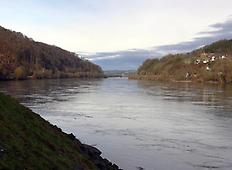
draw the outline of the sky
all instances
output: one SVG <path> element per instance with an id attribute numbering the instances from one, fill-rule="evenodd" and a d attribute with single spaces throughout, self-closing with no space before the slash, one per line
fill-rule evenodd
<path id="1" fill-rule="evenodd" d="M 35 40 L 58 46 L 67 50 L 80 53 L 94 62 L 100 65 L 105 69 L 135 69 L 145 59 L 151 57 L 158 57 L 170 52 L 188 51 L 221 38 L 230 38 L 232 8 L 232 0 L 10 0 L 0 0 L 0 26 L 23 33 Z"/>

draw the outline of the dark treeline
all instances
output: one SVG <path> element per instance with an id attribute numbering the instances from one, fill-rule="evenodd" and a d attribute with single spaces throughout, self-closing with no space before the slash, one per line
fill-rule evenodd
<path id="1" fill-rule="evenodd" d="M 102 77 L 103 73 L 100 67 L 86 60 L 79 58 L 77 54 L 64 50 L 58 47 L 39 42 L 36 42 L 21 33 L 8 30 L 0 26 L 0 79 L 3 80 L 16 79 L 39 78 L 55 78 L 78 77 Z"/>

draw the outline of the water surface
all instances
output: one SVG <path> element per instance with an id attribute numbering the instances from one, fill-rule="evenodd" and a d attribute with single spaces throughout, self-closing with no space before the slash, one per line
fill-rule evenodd
<path id="1" fill-rule="evenodd" d="M 170 84 L 145 81 L 128 80 L 124 78 L 109 78 L 111 79 L 91 80 L 65 79 L 59 80 L 40 80 L 12 82 L 0 82 L 0 90 L 12 95 L 19 99 L 19 101 L 41 115 L 45 119 L 58 126 L 68 133 L 74 133 L 82 142 L 90 144 L 97 147 L 103 152 L 103 156 L 106 157 L 117 164 L 122 168 L 126 170 L 135 170 L 141 168 L 148 170 L 194 170 L 209 169 L 232 170 L 232 88 L 228 86 L 224 87 L 213 85 Z"/>

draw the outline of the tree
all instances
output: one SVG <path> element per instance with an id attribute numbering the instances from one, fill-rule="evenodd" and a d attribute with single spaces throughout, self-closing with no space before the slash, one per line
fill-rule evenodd
<path id="1" fill-rule="evenodd" d="M 16 68 L 14 72 L 16 80 L 17 79 L 18 80 L 25 79 L 26 77 L 26 71 L 24 67 L 22 66 L 20 66 Z"/>

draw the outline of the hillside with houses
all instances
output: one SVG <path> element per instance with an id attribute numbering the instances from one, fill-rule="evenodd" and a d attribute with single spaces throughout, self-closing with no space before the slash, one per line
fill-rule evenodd
<path id="1" fill-rule="evenodd" d="M 144 62 L 139 68 L 136 75 L 130 76 L 130 78 L 142 79 L 153 80 L 158 80 L 181 81 L 204 82 L 213 82 L 228 83 L 232 83 L 232 40 L 222 40 L 206 46 L 196 50 L 189 53 L 179 54 L 170 54 L 159 59 L 149 59 Z"/>
<path id="2" fill-rule="evenodd" d="M 102 69 L 98 66 L 86 60 L 82 59 L 76 54 L 62 49 L 53 45 L 49 45 L 44 43 L 34 41 L 21 33 L 13 31 L 0 27 L 0 80 L 30 79 L 52 78 L 83 77 L 102 77 L 103 73 Z"/>

